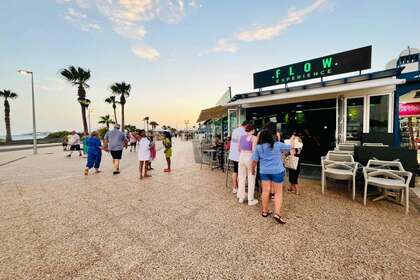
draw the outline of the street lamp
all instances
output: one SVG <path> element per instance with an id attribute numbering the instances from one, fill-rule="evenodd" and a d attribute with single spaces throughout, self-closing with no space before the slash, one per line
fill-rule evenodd
<path id="1" fill-rule="evenodd" d="M 37 153 L 37 138 L 36 123 L 35 108 L 34 89 L 33 76 L 33 72 L 28 70 L 18 70 L 18 73 L 31 76 L 32 97 L 32 109 L 33 127 L 33 154 L 36 155 Z"/>

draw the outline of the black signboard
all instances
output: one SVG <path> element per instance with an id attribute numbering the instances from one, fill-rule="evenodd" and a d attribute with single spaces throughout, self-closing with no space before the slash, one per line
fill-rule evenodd
<path id="1" fill-rule="evenodd" d="M 371 68 L 371 58 L 372 46 L 368 46 L 361 48 L 355 49 L 348 51 L 334 54 L 306 61 L 288 65 L 256 73 L 254 73 L 254 89 L 300 81 L 345 73 L 347 72 L 358 71 Z"/>

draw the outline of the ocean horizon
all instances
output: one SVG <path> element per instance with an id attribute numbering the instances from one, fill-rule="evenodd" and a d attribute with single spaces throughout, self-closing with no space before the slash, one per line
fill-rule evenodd
<path id="1" fill-rule="evenodd" d="M 23 134 L 18 134 L 12 135 L 12 140 L 28 140 L 33 139 L 33 133 L 21 133 Z M 50 132 L 37 132 L 37 139 L 42 139 L 46 137 L 47 137 Z M 7 137 L 4 135 L 0 135 L 0 139 L 4 139 L 3 140 Z"/>

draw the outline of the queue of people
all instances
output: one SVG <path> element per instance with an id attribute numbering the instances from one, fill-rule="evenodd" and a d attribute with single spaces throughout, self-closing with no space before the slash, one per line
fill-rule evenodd
<path id="1" fill-rule="evenodd" d="M 128 150 L 128 145 L 130 145 L 130 152 L 137 150 L 139 166 L 139 178 L 142 179 L 152 176 L 148 173 L 152 169 L 152 161 L 156 159 L 157 151 L 153 135 L 147 137 L 145 130 L 139 130 L 136 132 L 131 132 L 126 136 L 120 129 L 120 124 L 115 124 L 113 129 L 107 131 L 102 142 L 97 131 L 93 131 L 90 135 L 84 136 L 83 141 L 83 150 L 85 150 L 87 155 L 87 160 L 84 172 L 85 175 L 89 175 L 90 169 L 95 168 L 95 174 L 103 172 L 100 169 L 102 157 L 102 151 L 109 152 L 112 158 L 113 166 L 113 175 L 120 175 L 120 162 L 122 158 L 124 149 Z M 171 173 L 172 141 L 171 134 L 165 130 L 163 133 L 164 138 L 162 142 L 164 149 L 164 153 L 167 165 L 163 172 Z M 82 150 L 80 146 L 80 137 L 74 130 L 69 138 L 66 137 L 66 145 L 70 142 L 70 153 L 66 157 L 71 157 L 73 151 L 78 151 L 80 156 L 82 156 Z"/>
<path id="2" fill-rule="evenodd" d="M 284 158 L 288 155 L 292 157 L 297 157 L 302 150 L 303 146 L 302 141 L 296 132 L 291 137 L 283 142 L 280 134 L 276 129 L 276 125 L 270 122 L 264 127 L 262 131 L 255 135 L 255 128 L 250 124 L 245 121 L 242 125 L 232 131 L 230 142 L 224 147 L 229 150 L 229 160 L 233 162 L 234 171 L 232 177 L 232 193 L 236 195 L 239 203 L 243 203 L 247 200 L 249 206 L 253 206 L 258 204 L 258 200 L 254 199 L 255 186 L 258 178 L 261 183 L 262 190 L 261 201 L 261 213 L 262 217 L 267 217 L 273 215 L 274 220 L 281 224 L 285 224 L 286 220 L 281 216 L 283 197 L 283 189 L 285 174 Z M 289 168 L 289 176 L 290 186 L 287 190 L 293 193 L 299 194 L 298 180 L 300 169 L 300 161 L 295 169 Z M 272 195 L 274 199 L 274 211 L 269 211 L 269 202 Z M 248 191 L 246 194 L 246 185 L 248 185 Z"/>

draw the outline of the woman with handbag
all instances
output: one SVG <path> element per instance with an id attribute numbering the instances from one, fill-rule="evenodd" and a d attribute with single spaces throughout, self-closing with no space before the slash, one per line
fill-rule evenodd
<path id="1" fill-rule="evenodd" d="M 301 165 L 300 159 L 299 156 L 302 150 L 303 146 L 303 144 L 301 138 L 299 137 L 297 132 L 293 132 L 293 133 L 290 139 L 290 143 L 293 148 L 295 152 L 294 156 L 291 155 L 289 161 L 293 160 L 297 161 L 297 166 L 295 162 L 293 164 L 291 163 L 288 169 L 289 173 L 289 181 L 291 185 L 289 186 L 287 190 L 298 195 L 300 194 L 299 190 L 298 179 L 300 173 Z"/>

